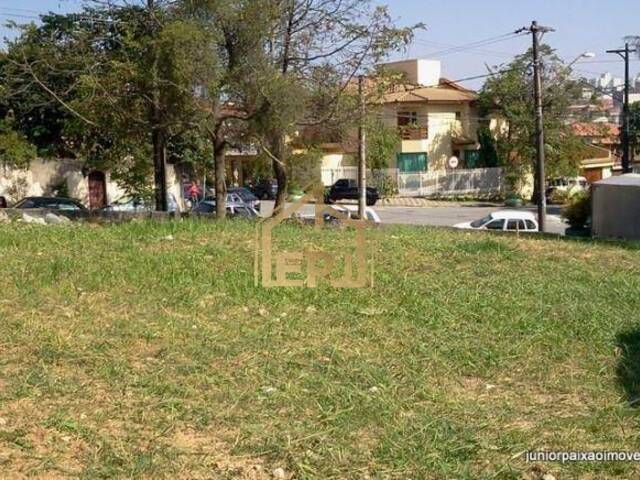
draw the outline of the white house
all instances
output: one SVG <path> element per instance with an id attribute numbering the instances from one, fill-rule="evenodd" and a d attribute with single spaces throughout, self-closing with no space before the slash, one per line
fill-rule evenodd
<path id="1" fill-rule="evenodd" d="M 437 60 L 415 59 L 382 65 L 390 70 L 404 73 L 405 82 L 394 87 L 383 96 L 381 110 L 384 121 L 387 125 L 398 128 L 401 138 L 395 158 L 390 159 L 389 168 L 396 168 L 402 173 L 421 171 L 444 171 L 454 168 L 475 168 L 479 160 L 479 145 L 477 141 L 478 114 L 476 108 L 477 95 L 472 91 L 441 77 L 441 63 Z M 356 165 L 356 145 L 352 141 L 348 145 L 336 144 L 327 145 L 322 167 L 326 169 L 336 169 Z M 459 162 L 450 161 L 454 156 Z"/>
<path id="2" fill-rule="evenodd" d="M 27 169 L 21 169 L 0 165 L 0 196 L 4 196 L 11 204 L 26 196 L 45 196 L 52 195 L 64 185 L 70 197 L 78 200 L 89 208 L 94 209 L 103 207 L 125 195 L 125 191 L 112 179 L 108 171 L 97 170 L 84 167 L 81 161 L 69 159 L 54 159 L 50 160 L 38 159 L 31 162 Z M 168 192 L 174 195 L 178 202 L 183 197 L 181 183 L 172 164 L 167 164 L 167 184 Z"/>

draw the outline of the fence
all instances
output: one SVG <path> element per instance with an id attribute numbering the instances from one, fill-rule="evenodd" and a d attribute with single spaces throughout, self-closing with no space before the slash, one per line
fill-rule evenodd
<path id="1" fill-rule="evenodd" d="M 358 167 L 352 166 L 346 166 L 348 167 L 330 168 L 322 168 L 321 172 L 323 185 L 326 186 L 330 186 L 340 179 L 349 179 L 358 180 Z M 379 169 L 373 170 L 369 169 L 367 172 L 368 183 L 372 186 L 376 186 L 383 181 L 384 177 L 388 177 L 397 185 L 399 171 L 396 169 Z"/>
<path id="2" fill-rule="evenodd" d="M 437 196 L 478 195 L 487 196 L 500 194 L 503 190 L 504 182 L 504 176 L 501 168 L 480 168 L 443 171 L 417 172 L 411 173 L 400 173 L 398 169 L 368 170 L 367 176 L 371 185 L 376 186 L 382 183 L 382 179 L 386 176 L 396 185 L 400 196 Z M 322 179 L 325 186 L 331 185 L 340 178 L 357 179 L 358 175 L 358 167 L 343 167 L 334 169 L 322 168 Z"/>
<path id="3" fill-rule="evenodd" d="M 480 169 L 466 169 L 447 171 L 404 173 L 398 174 L 398 191 L 401 196 L 443 196 L 466 195 L 496 195 L 502 193 L 504 182 L 502 168 L 482 168 Z"/>

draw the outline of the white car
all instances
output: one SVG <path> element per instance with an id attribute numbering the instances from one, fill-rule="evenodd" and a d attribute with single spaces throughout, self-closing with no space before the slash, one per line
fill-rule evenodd
<path id="1" fill-rule="evenodd" d="M 549 199 L 553 196 L 554 192 L 565 192 L 568 196 L 572 196 L 580 192 L 587 191 L 589 188 L 589 183 L 586 178 L 582 176 L 576 177 L 560 177 L 550 180 L 547 185 L 546 194 Z"/>
<path id="2" fill-rule="evenodd" d="M 155 210 L 155 204 L 153 199 L 145 198 L 139 196 L 125 195 L 101 209 L 106 212 L 127 212 L 131 213 L 150 212 Z M 167 203 L 168 211 L 180 213 L 181 209 L 174 195 L 168 192 L 167 197 Z"/>
<path id="3" fill-rule="evenodd" d="M 539 228 L 535 217 L 531 212 L 514 210 L 500 210 L 492 213 L 481 219 L 470 222 L 465 222 L 454 225 L 454 228 L 464 229 L 481 230 L 533 232 L 538 232 Z"/>

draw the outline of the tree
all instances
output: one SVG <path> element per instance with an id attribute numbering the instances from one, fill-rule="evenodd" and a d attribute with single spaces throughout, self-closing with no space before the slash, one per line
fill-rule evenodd
<path id="1" fill-rule="evenodd" d="M 396 153 L 401 140 L 398 129 L 387 125 L 379 118 L 373 117 L 368 120 L 366 129 L 367 131 L 367 144 L 366 148 L 367 154 L 367 167 L 373 169 L 384 169 L 389 167 L 389 160 L 393 158 Z"/>
<path id="2" fill-rule="evenodd" d="M 367 71 L 390 52 L 406 45 L 412 37 L 414 29 L 420 27 L 395 28 L 385 6 L 372 7 L 370 0 L 271 0 L 271 26 L 265 49 L 265 56 L 270 68 L 261 80 L 268 80 L 265 90 L 266 102 L 260 119 L 254 124 L 256 136 L 261 146 L 270 155 L 278 186 L 275 213 L 284 205 L 287 189 L 286 158 L 288 153 L 287 140 L 300 126 L 329 122 L 340 109 L 342 99 L 358 73 Z"/>
<path id="3" fill-rule="evenodd" d="M 27 167 L 30 161 L 36 158 L 37 154 L 37 150 L 35 146 L 31 144 L 23 134 L 13 128 L 13 122 L 11 116 L 9 116 L 0 121 L 0 165 L 22 168 Z"/>
<path id="4" fill-rule="evenodd" d="M 480 112 L 482 116 L 495 116 L 503 122 L 504 128 L 499 128 L 494 131 L 496 152 L 500 163 L 507 168 L 509 176 L 520 181 L 524 175 L 534 170 L 535 164 L 535 146 L 534 141 L 535 123 L 531 60 L 531 52 L 518 56 L 506 66 L 494 69 L 495 74 L 486 81 L 479 95 Z M 582 97 L 582 90 L 579 83 L 570 78 L 571 70 L 563 64 L 548 45 L 542 45 L 540 51 L 542 62 L 543 103 L 547 172 L 548 176 L 575 175 L 579 169 L 581 154 L 585 144 L 575 135 L 567 122 L 569 115 L 569 106 Z"/>
<path id="5" fill-rule="evenodd" d="M 640 102 L 636 102 L 630 105 L 629 119 L 630 131 L 630 139 L 633 150 L 636 155 L 640 155 Z"/>
<path id="6" fill-rule="evenodd" d="M 62 55 L 56 45 L 74 28 L 74 23 L 64 16 L 48 15 L 42 17 L 42 25 L 38 27 L 31 25 L 19 26 L 13 23 L 11 27 L 22 30 L 19 37 L 7 43 L 7 52 L 0 55 L 0 116 L 5 119 L 9 114 L 12 119 L 12 127 L 23 134 L 36 147 L 40 156 L 72 156 L 68 135 L 64 132 L 66 123 L 73 114 L 63 106 L 65 100 L 52 94 L 52 92 L 68 92 L 60 94 L 66 99 L 70 98 L 74 83 L 74 74 L 79 71 L 76 67 L 83 57 Z M 40 83 L 48 85 L 47 89 L 42 88 Z"/>
<path id="7" fill-rule="evenodd" d="M 217 57 L 216 74 L 208 83 L 198 84 L 200 92 L 197 103 L 203 119 L 203 127 L 210 140 L 213 151 L 216 191 L 216 216 L 221 219 L 226 216 L 226 152 L 229 146 L 251 142 L 245 127 L 264 102 L 265 96 L 262 92 L 267 86 L 260 83 L 265 79 L 263 46 L 268 33 L 270 0 L 194 0 L 181 3 L 180 13 L 193 20 L 206 35 L 208 42 L 201 45 L 203 52 L 211 52 Z"/>
<path id="8" fill-rule="evenodd" d="M 198 124 L 193 87 L 215 77 L 211 72 L 215 68 L 214 57 L 200 46 L 207 41 L 198 26 L 176 15 L 176 10 L 168 6 L 170 2 L 149 2 L 145 5 L 114 6 L 100 3 L 96 8 L 85 7 L 81 13 L 44 16 L 40 27 L 33 25 L 22 27 L 22 34 L 11 44 L 4 60 L 3 76 L 10 81 L 9 92 L 22 100 L 19 119 L 31 118 L 42 103 L 52 110 L 51 119 L 62 112 L 57 121 L 47 121 L 45 130 L 58 146 L 57 153 L 64 152 L 85 159 L 87 163 L 111 168 L 116 178 L 131 180 L 130 186 L 143 189 L 148 172 L 154 174 L 156 209 L 166 210 L 166 150 L 171 140 Z M 17 99 L 8 97 L 15 104 Z"/>

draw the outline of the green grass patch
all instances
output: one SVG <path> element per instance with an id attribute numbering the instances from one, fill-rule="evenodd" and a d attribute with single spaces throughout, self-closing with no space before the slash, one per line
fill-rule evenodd
<path id="1" fill-rule="evenodd" d="M 376 258 L 374 288 L 352 290 L 264 288 L 253 285 L 253 226 L 240 222 L 217 223 L 190 221 L 99 226 L 36 227 L 27 225 L 0 226 L 0 465 L 8 478 L 27 476 L 46 478 L 270 478 L 272 469 L 280 467 L 296 479 L 536 479 L 548 472 L 559 478 L 636 478 L 640 468 L 632 463 L 526 464 L 521 455 L 526 450 L 640 450 L 640 247 L 614 244 L 482 234 L 409 227 L 374 229 L 369 234 Z M 283 225 L 277 239 L 284 248 L 298 248 L 303 228 Z M 340 250 L 346 232 L 335 229 L 312 241 L 318 246 Z"/>

